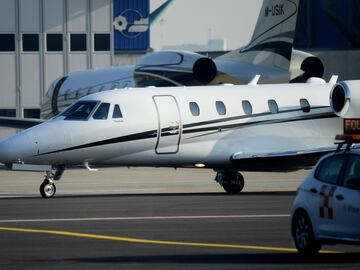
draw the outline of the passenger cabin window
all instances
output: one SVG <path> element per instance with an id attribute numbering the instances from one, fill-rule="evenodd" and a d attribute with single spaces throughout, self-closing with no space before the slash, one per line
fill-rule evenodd
<path id="1" fill-rule="evenodd" d="M 115 104 L 112 118 L 114 119 L 118 119 L 123 118 L 123 116 L 120 108 L 118 104 Z"/>
<path id="2" fill-rule="evenodd" d="M 268 100 L 268 105 L 270 112 L 274 114 L 277 113 L 278 113 L 279 109 L 277 104 L 275 100 Z"/>
<path id="3" fill-rule="evenodd" d="M 300 105 L 303 112 L 306 113 L 310 112 L 310 105 L 307 99 L 300 99 Z"/>
<path id="4" fill-rule="evenodd" d="M 110 105 L 109 103 L 102 103 L 98 108 L 94 114 L 93 117 L 93 119 L 100 120 L 105 120 L 109 117 L 108 116 Z"/>
<path id="5" fill-rule="evenodd" d="M 65 120 L 87 120 L 94 109 L 98 103 L 97 101 L 79 101 L 72 106 L 61 114 L 61 116 L 65 116 Z"/>
<path id="6" fill-rule="evenodd" d="M 243 100 L 245 101 L 242 101 L 242 106 L 245 114 L 247 115 L 251 115 L 253 110 L 252 107 L 251 103 L 247 100 Z"/>
<path id="7" fill-rule="evenodd" d="M 223 102 L 221 101 L 216 101 L 216 109 L 219 115 L 225 115 L 226 113 L 226 108 Z"/>
<path id="8" fill-rule="evenodd" d="M 190 102 L 189 105 L 190 110 L 192 115 L 195 116 L 199 116 L 200 114 L 200 109 L 197 103 L 195 102 Z"/>
<path id="9" fill-rule="evenodd" d="M 333 156 L 326 159 L 322 161 L 315 174 L 315 177 L 319 180 L 327 183 L 336 185 L 339 177 L 339 175 L 343 166 L 344 160 L 345 155 L 336 155 L 338 156 Z"/>

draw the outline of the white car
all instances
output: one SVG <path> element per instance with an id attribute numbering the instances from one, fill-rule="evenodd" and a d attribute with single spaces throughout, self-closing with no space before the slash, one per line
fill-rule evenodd
<path id="1" fill-rule="evenodd" d="M 360 244 L 360 150 L 350 150 L 348 151 L 339 151 L 322 157 L 299 187 L 297 195 L 295 199 L 291 210 L 292 222 L 291 227 L 295 245 L 300 254 L 316 254 L 321 248 L 322 244 L 330 244 L 343 243 Z"/>

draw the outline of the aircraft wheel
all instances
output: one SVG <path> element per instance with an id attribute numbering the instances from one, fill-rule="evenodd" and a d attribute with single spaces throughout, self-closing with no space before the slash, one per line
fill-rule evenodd
<path id="1" fill-rule="evenodd" d="M 55 184 L 46 179 L 40 186 L 40 193 L 43 198 L 51 198 L 55 195 L 56 191 L 56 187 Z"/>
<path id="2" fill-rule="evenodd" d="M 303 211 L 299 211 L 299 212 L 295 214 L 292 223 L 293 236 L 296 248 L 300 254 L 305 255 L 316 255 L 321 248 L 321 244 L 316 240 L 314 235 L 312 225 L 310 219 L 307 214 Z"/>
<path id="3" fill-rule="evenodd" d="M 221 184 L 225 191 L 229 194 L 237 194 L 241 192 L 243 190 L 245 182 L 243 176 L 238 172 L 234 172 L 230 173 L 226 173 L 226 181 L 222 182 L 222 184 Z"/>

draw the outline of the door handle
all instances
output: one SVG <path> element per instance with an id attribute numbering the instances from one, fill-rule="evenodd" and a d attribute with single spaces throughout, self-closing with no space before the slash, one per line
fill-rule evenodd
<path id="1" fill-rule="evenodd" d="M 312 188 L 311 187 L 310 192 L 316 194 L 317 193 L 317 189 L 316 188 Z"/>
<path id="2" fill-rule="evenodd" d="M 344 200 L 344 196 L 340 194 L 339 194 L 335 196 L 337 197 L 336 198 L 339 200 Z"/>

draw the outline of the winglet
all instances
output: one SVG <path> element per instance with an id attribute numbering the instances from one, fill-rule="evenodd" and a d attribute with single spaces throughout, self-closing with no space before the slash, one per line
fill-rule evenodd
<path id="1" fill-rule="evenodd" d="M 338 80 L 338 77 L 340 76 L 336 75 L 332 75 L 332 76 L 329 81 L 329 83 L 334 84 L 336 84 Z"/>
<path id="2" fill-rule="evenodd" d="M 249 85 L 257 85 L 258 82 L 260 78 L 260 77 L 259 73 L 258 75 L 255 75 L 252 80 L 247 84 Z"/>

